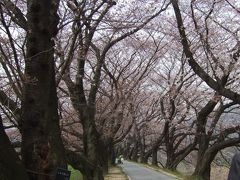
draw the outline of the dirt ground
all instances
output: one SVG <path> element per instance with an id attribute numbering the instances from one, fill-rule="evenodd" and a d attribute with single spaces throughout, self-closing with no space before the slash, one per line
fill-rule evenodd
<path id="1" fill-rule="evenodd" d="M 229 169 L 225 167 L 212 167 L 211 176 L 211 180 L 226 180 L 228 176 Z"/>
<path id="2" fill-rule="evenodd" d="M 121 168 L 116 166 L 117 167 L 110 167 L 109 172 L 104 178 L 106 180 L 128 180 L 128 179 L 124 173 L 123 173 Z"/>
<path id="3" fill-rule="evenodd" d="M 213 180 L 227 180 L 229 169 L 229 168 L 222 166 L 212 166 L 211 171 L 211 175 L 210 179 Z M 190 175 L 192 174 L 194 170 L 194 166 L 186 166 L 182 164 L 181 164 L 180 168 L 178 170 L 185 175 Z"/>

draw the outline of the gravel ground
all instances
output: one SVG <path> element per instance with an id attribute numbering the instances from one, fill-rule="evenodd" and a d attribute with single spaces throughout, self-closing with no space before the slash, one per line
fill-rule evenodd
<path id="1" fill-rule="evenodd" d="M 121 168 L 117 166 L 115 167 L 111 167 L 109 168 L 109 172 L 104 178 L 104 180 L 128 180 L 128 179 L 124 173 L 123 172 Z"/>

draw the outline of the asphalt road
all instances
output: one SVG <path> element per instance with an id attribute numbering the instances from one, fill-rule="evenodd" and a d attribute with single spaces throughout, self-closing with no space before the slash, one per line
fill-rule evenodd
<path id="1" fill-rule="evenodd" d="M 156 171 L 142 166 L 137 164 L 126 161 L 124 161 L 122 165 L 121 165 L 124 171 L 128 176 L 130 179 L 128 180 L 176 180 L 175 178 L 167 176 L 168 175 L 161 174 L 161 173 Z"/>

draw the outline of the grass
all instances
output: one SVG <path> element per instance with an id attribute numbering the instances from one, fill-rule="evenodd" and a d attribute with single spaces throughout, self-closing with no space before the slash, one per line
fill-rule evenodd
<path id="1" fill-rule="evenodd" d="M 72 172 L 71 173 L 70 180 L 82 180 L 82 178 L 83 180 L 82 175 L 80 171 L 75 169 L 69 165 L 68 166 L 68 170 Z"/>
<path id="2" fill-rule="evenodd" d="M 147 164 L 139 163 L 144 166 L 160 172 L 165 174 L 168 175 L 175 177 L 178 179 L 187 180 L 200 180 L 202 179 L 196 176 L 188 175 L 182 173 L 178 171 L 173 171 L 166 169 L 160 167 L 154 166 Z M 229 167 L 223 166 L 212 166 L 211 171 L 211 180 L 226 180 L 228 175 Z"/>

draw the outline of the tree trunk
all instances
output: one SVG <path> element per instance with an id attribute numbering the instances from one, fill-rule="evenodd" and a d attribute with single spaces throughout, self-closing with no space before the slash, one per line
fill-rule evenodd
<path id="1" fill-rule="evenodd" d="M 193 176 L 195 176 L 199 178 L 197 179 L 204 180 L 210 180 L 211 164 L 211 163 L 215 156 L 214 154 L 210 154 L 206 153 L 207 154 L 203 156 L 201 161 L 199 161 L 195 168 L 195 170 L 193 174 Z"/>
<path id="2" fill-rule="evenodd" d="M 100 156 L 99 157 L 101 162 L 100 166 L 101 165 L 103 172 L 104 175 L 108 173 L 108 170 L 112 163 L 112 154 L 111 145 L 106 145 L 104 142 L 103 144 L 102 142 L 101 147 L 99 147 L 100 154 L 99 154 Z"/>
<path id="3" fill-rule="evenodd" d="M 131 159 L 136 162 L 138 161 L 138 148 L 139 150 L 138 146 L 139 148 L 139 143 L 137 142 L 136 141 L 133 149 L 132 158 Z"/>
<path id="4" fill-rule="evenodd" d="M 131 147 L 131 145 L 128 141 L 125 145 L 124 143 L 124 148 L 120 148 L 123 150 L 120 152 L 123 152 L 123 156 L 127 159 L 131 160 L 132 158 L 134 147 Z"/>
<path id="5" fill-rule="evenodd" d="M 158 166 L 158 157 L 157 156 L 158 152 L 158 148 L 154 148 L 156 149 L 153 149 L 152 156 L 152 165 L 157 166 Z"/>
<path id="6" fill-rule="evenodd" d="M 167 157 L 167 161 L 165 167 L 166 168 L 170 170 L 176 170 L 176 165 L 174 163 L 175 157 L 174 159 L 174 154 L 172 153 L 166 153 L 168 154 Z M 171 154 L 172 154 L 172 156 L 168 155 Z"/>
<path id="7" fill-rule="evenodd" d="M 202 178 L 205 180 L 209 180 L 210 178 L 210 169 L 211 169 L 210 165 L 212 161 L 210 161 L 211 157 L 211 155 L 207 153 L 206 152 L 209 146 L 209 139 L 207 135 L 205 133 L 205 126 L 201 124 L 198 122 L 199 123 L 198 128 L 198 138 L 197 136 L 199 148 L 197 155 L 197 163 L 193 174 L 201 179 Z"/>
<path id="8" fill-rule="evenodd" d="M 207 151 L 209 147 L 210 138 L 206 133 L 206 127 L 208 115 L 212 112 L 217 103 L 218 102 L 211 99 L 208 102 L 201 110 L 198 114 L 196 125 L 197 125 L 197 135 L 196 135 L 198 146 L 199 144 L 199 148 L 197 156 L 197 162 L 194 173 L 193 174 L 197 176 L 201 179 L 202 178 L 205 180 L 209 180 L 210 178 L 210 171 L 211 167 L 210 165 L 212 161 L 215 156 L 210 153 L 207 153 Z"/>
<path id="9" fill-rule="evenodd" d="M 176 170 L 176 169 L 180 162 L 182 162 L 186 157 L 189 153 L 193 151 L 196 145 L 196 140 L 194 140 L 194 142 L 190 144 L 185 148 L 179 151 L 174 153 L 174 157 L 173 161 L 169 164 L 169 169 Z"/>
<path id="10" fill-rule="evenodd" d="M 198 166 L 198 168 L 196 168 L 193 174 L 193 176 L 198 178 L 200 180 L 210 180 L 210 173 L 211 169 L 210 165 L 204 165 L 206 166 L 201 165 L 203 166 Z"/>
<path id="11" fill-rule="evenodd" d="M 173 145 L 174 144 L 173 141 L 173 132 L 175 131 L 170 131 L 169 128 L 169 126 L 166 132 L 165 141 L 166 147 L 167 159 L 166 163 L 165 168 L 172 170 L 174 170 L 174 166 L 173 163 L 175 159 L 175 157 Z"/>
<path id="12" fill-rule="evenodd" d="M 210 168 L 211 170 L 210 165 L 211 163 L 206 156 L 200 152 L 199 151 L 198 156 L 197 162 L 193 175 L 199 177 L 199 179 L 208 180 L 210 180 Z M 206 162 L 209 162 L 210 163 L 210 164 L 206 164 Z"/>
<path id="13" fill-rule="evenodd" d="M 115 166 L 116 156 L 113 146 L 112 140 L 108 140 L 111 142 L 107 143 L 102 143 L 100 150 L 101 164 L 103 170 L 103 174 L 107 174 L 110 166 Z"/>
<path id="14" fill-rule="evenodd" d="M 80 119 L 82 120 L 83 124 L 83 138 L 84 148 L 84 152 L 86 156 L 90 161 L 92 164 L 96 165 L 94 169 L 90 169 L 86 167 L 84 171 L 83 178 L 85 180 L 103 180 L 103 175 L 101 159 L 103 149 L 100 148 L 104 145 L 101 143 L 100 136 L 97 131 L 95 125 L 94 121 L 95 115 L 95 107 L 91 107 L 87 106 L 88 107 L 84 107 L 83 111 L 79 111 L 82 112 Z"/>
<path id="15" fill-rule="evenodd" d="M 143 163 L 148 163 L 148 159 L 149 157 L 144 155 L 144 153 L 142 153 L 140 158 L 140 162 Z"/>
<path id="16" fill-rule="evenodd" d="M 115 146 L 111 146 L 110 150 L 111 152 L 111 161 L 110 161 L 112 166 L 115 166 L 116 164 L 116 155 L 117 157 L 116 151 L 114 147 Z M 126 157 L 125 155 L 124 157 Z"/>
<path id="17" fill-rule="evenodd" d="M 111 166 L 115 166 L 116 165 L 115 161 L 116 163 L 116 152 L 114 148 L 113 141 L 112 139 L 111 139 L 107 149 L 109 150 L 107 151 L 108 157 L 108 167 Z M 102 150 L 105 151 L 105 149 Z"/>
<path id="18" fill-rule="evenodd" d="M 29 174 L 30 179 L 39 180 L 49 180 L 54 179 L 54 176 L 58 167 L 66 168 L 64 149 L 61 137 L 59 124 L 58 107 L 55 80 L 54 57 L 54 43 L 53 39 L 57 32 L 58 17 L 57 12 L 59 0 L 47 1 L 49 0 L 28 0 L 27 9 L 28 28 L 26 49 L 27 51 L 27 55 L 25 63 L 25 75 L 24 90 L 22 106 L 22 158 Z"/>
<path id="19" fill-rule="evenodd" d="M 198 177 L 200 179 L 206 180 L 210 180 L 211 163 L 213 160 L 217 152 L 218 151 L 212 152 L 210 152 L 208 151 L 209 141 L 205 136 L 202 136 L 200 141 L 198 155 L 197 163 L 194 171 L 193 175 Z"/>
<path id="20" fill-rule="evenodd" d="M 3 180 L 28 180 L 28 177 L 25 169 L 22 163 L 14 149 L 11 144 L 4 130 L 1 117 L 0 115 L 0 179 Z"/>
<path id="21" fill-rule="evenodd" d="M 149 156 L 147 155 L 146 157 L 145 148 L 145 137 L 143 137 L 142 143 L 140 140 L 139 146 L 140 144 L 139 148 L 140 146 L 140 162 L 143 163 L 147 163 L 148 161 L 148 159 L 150 155 Z M 142 137 L 140 135 L 137 137 Z"/>

